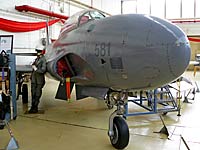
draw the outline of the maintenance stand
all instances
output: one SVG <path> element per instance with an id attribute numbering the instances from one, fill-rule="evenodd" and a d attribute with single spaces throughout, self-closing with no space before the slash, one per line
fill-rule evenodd
<path id="1" fill-rule="evenodd" d="M 171 93 L 168 85 L 165 86 L 154 90 L 146 91 L 140 91 L 138 95 L 138 92 L 137 92 L 134 97 L 129 97 L 127 105 L 125 107 L 125 112 L 124 117 L 141 115 L 152 114 L 160 113 L 167 114 L 168 112 L 177 111 L 179 110 L 179 108 L 176 101 L 172 95 L 172 93 Z M 130 108 L 130 106 L 128 106 L 132 103 L 135 104 L 139 106 L 145 110 L 146 111 L 133 112 L 129 112 Z"/>

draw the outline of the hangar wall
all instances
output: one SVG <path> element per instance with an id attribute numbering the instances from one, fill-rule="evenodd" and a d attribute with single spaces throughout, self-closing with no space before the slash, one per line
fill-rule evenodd
<path id="1" fill-rule="evenodd" d="M 200 39 L 200 23 L 198 22 L 194 22 L 192 23 L 186 23 L 176 24 L 189 36 L 191 36 L 195 38 Z M 191 42 L 190 40 L 191 50 L 192 50 L 191 55 L 191 60 L 195 60 L 195 56 L 198 54 L 200 54 L 200 43 L 198 42 Z M 193 69 L 193 68 L 191 65 L 189 69 Z"/>
<path id="2" fill-rule="evenodd" d="M 78 4 L 71 2 L 74 0 L 68 1 L 70 0 L 10 0 L 4 1 L 6 0 L 0 0 L 1 5 L 0 12 L 0 18 L 2 18 L 16 21 L 27 22 L 36 22 L 47 21 L 51 19 L 53 19 L 52 18 L 39 15 L 31 13 L 21 12 L 15 10 L 15 6 L 26 5 L 50 11 L 54 11 L 52 12 L 60 14 L 70 16 L 79 11 L 86 8 Z M 0 30 L 0 35 L 14 35 L 13 48 L 13 52 L 16 53 L 34 53 L 36 47 L 40 47 L 41 43 L 41 39 L 46 37 L 46 29 L 40 29 L 40 30 L 29 32 L 13 33 Z M 85 4 L 112 14 L 112 15 L 120 13 L 121 5 L 120 6 L 121 1 L 119 0 L 81 0 L 77 1 Z M 49 27 L 49 34 L 50 38 L 55 39 L 57 39 L 62 25 L 63 24 L 59 22 Z M 22 57 L 17 55 L 16 60 L 17 64 L 20 65 L 27 64 L 32 62 L 34 58 L 30 57 L 26 57 L 22 59 Z M 112 3 L 112 9 L 110 9 L 110 3 Z"/>
<path id="3" fill-rule="evenodd" d="M 46 10 L 55 12 L 63 15 L 70 16 L 79 11 L 83 9 L 84 9 L 84 7 L 80 5 L 74 5 L 74 3 L 64 0 L 61 1 L 57 0 L 10 0 L 4 1 L 6 0 L 0 0 L 1 4 L 0 13 L 0 17 L 3 18 L 16 21 L 27 22 L 35 22 L 46 21 L 50 19 L 52 19 L 51 18 L 23 12 L 19 12 L 15 10 L 15 6 L 26 5 Z M 14 47 L 13 52 L 18 53 L 30 52 L 34 52 L 35 47 L 37 46 L 41 38 L 45 38 L 46 36 L 46 29 L 42 29 L 37 31 L 18 33 L 12 33 L 0 30 L 0 34 L 3 35 L 10 34 L 14 35 Z M 90 6 L 92 5 L 95 8 L 97 8 L 109 13 L 113 14 L 112 15 L 120 13 L 120 0 L 97 0 L 93 1 L 89 0 L 80 0 L 79 2 L 83 3 Z M 50 34 L 49 34 L 52 39 L 57 39 L 60 30 L 62 25 L 61 23 L 57 23 L 52 26 L 51 26 L 49 30 Z M 110 9 L 110 3 L 112 3 L 112 9 Z"/>
<path id="4" fill-rule="evenodd" d="M 24 22 L 28 22 L 43 21 L 44 19 L 30 15 L 26 15 L 28 14 L 21 13 L 15 10 L 15 6 L 18 5 L 25 5 L 40 6 L 44 9 L 50 7 L 45 3 L 41 2 L 32 0 L 33 1 L 23 0 L 13 0 L 5 1 L 1 0 L 1 6 L 0 13 L 0 17 L 11 20 Z M 1 30 L 0 33 L 3 34 L 10 34 L 14 35 L 14 52 L 25 52 L 25 51 L 29 52 L 33 50 L 34 50 L 35 46 L 40 38 L 43 37 L 44 31 L 45 30 L 41 30 L 30 32 L 16 33 L 12 33 L 4 31 Z"/>

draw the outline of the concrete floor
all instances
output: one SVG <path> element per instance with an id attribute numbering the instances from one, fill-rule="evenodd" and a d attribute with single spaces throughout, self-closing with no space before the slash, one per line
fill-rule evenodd
<path id="1" fill-rule="evenodd" d="M 65 149 L 74 150 L 86 149 L 99 150 L 111 150 L 115 149 L 111 145 L 107 135 L 108 123 L 108 116 L 115 110 L 108 110 L 104 102 L 93 98 L 87 98 L 81 101 L 74 101 L 75 98 L 74 91 L 72 95 L 72 102 L 70 103 L 64 101 L 56 100 L 54 98 L 57 88 L 58 83 L 48 78 L 43 91 L 40 105 L 40 109 L 46 110 L 44 114 L 24 114 L 26 107 L 22 105 L 21 98 L 18 101 L 18 114 L 17 119 L 10 122 L 10 126 L 19 144 L 19 150 L 67 150 Z M 163 126 L 158 114 L 128 117 L 127 120 L 130 132 L 130 140 L 126 150 L 185 150 L 187 149 L 180 139 L 180 134 L 184 138 L 191 150 L 200 150 L 200 123 L 199 119 L 200 109 L 200 93 L 197 93 L 195 100 L 190 104 L 181 102 L 182 108 L 180 117 L 177 116 L 177 112 L 171 112 L 164 116 L 163 117 L 170 135 L 168 139 L 165 135 L 154 133 L 155 131 L 159 131 Z M 9 140 L 9 135 L 6 129 L 0 131 L 0 149 L 5 148 Z M 193 72 L 186 72 L 185 75 L 195 80 L 200 86 L 200 77 L 198 72 L 195 78 L 192 75 Z M 30 99 L 28 105 L 30 108 Z"/>

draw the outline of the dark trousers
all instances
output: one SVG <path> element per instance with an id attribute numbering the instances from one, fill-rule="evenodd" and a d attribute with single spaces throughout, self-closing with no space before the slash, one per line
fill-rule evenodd
<path id="1" fill-rule="evenodd" d="M 40 102 L 40 98 L 42 94 L 42 89 L 44 85 L 42 84 L 37 84 L 33 83 L 31 84 L 31 88 L 32 102 L 32 108 L 36 108 L 37 110 L 38 106 L 39 102 Z"/>

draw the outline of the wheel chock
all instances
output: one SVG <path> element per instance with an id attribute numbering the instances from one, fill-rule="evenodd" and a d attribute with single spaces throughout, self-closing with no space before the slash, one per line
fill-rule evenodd
<path id="1" fill-rule="evenodd" d="M 18 150 L 19 148 L 19 147 L 18 143 L 14 137 L 11 137 L 11 138 L 7 146 L 6 150 Z"/>
<path id="2" fill-rule="evenodd" d="M 19 146 L 17 140 L 15 139 L 10 127 L 7 121 L 5 119 L 4 122 L 7 128 L 11 138 L 6 148 L 6 150 L 18 150 Z"/>

